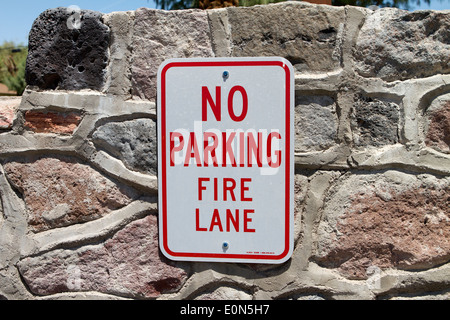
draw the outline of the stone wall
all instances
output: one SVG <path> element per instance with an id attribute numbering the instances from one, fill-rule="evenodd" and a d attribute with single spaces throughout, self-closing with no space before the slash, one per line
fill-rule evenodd
<path id="1" fill-rule="evenodd" d="M 201 11 L 165 11 L 145 9 L 107 14 L 85 11 L 77 13 L 61 8 L 47 11 L 38 17 L 30 33 L 27 79 L 29 85 L 20 103 L 0 103 L 0 298 L 18 299 L 323 299 L 450 298 L 450 37 L 450 12 L 410 12 L 393 9 L 370 10 L 356 7 L 336 7 L 290 2 L 283 4 Z M 282 265 L 171 262 L 162 256 L 158 247 L 157 202 L 156 76 L 158 67 L 165 59 L 173 57 L 274 56 L 289 58 L 295 69 L 295 149 L 295 248 L 292 258 Z"/>

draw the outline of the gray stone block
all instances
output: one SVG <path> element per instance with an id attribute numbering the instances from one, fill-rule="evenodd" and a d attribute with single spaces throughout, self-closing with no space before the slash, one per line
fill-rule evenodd
<path id="1" fill-rule="evenodd" d="M 354 51 L 354 56 L 357 72 L 361 75 L 367 77 L 378 77 L 387 81 L 402 80 L 429 76 L 439 73 L 450 73 L 450 35 L 448 31 L 450 27 L 450 15 L 444 12 L 436 11 L 426 11 L 410 12 L 388 8 L 376 11 L 368 17 L 360 31 Z"/>
<path id="2" fill-rule="evenodd" d="M 111 31 L 110 52 L 110 58 L 109 73 L 105 92 L 123 96 L 127 98 L 131 96 L 131 69 L 132 47 L 131 45 L 133 33 L 134 17 L 134 11 L 129 11 L 127 12 L 115 12 L 105 15 L 104 18 L 105 24 L 107 24 Z"/>
<path id="3" fill-rule="evenodd" d="M 78 13 L 67 8 L 57 8 L 44 11 L 35 21 L 29 36 L 29 52 L 26 70 L 26 78 L 28 85 L 35 86 L 45 90 L 50 89 L 76 90 L 85 89 L 101 90 L 105 80 L 106 67 L 108 62 L 109 28 L 103 24 L 102 14 L 97 12 L 82 10 Z"/>
<path id="4" fill-rule="evenodd" d="M 340 67 L 341 55 L 341 48 L 345 18 L 345 11 L 343 7 L 317 6 L 295 2 L 289 2 L 281 4 L 258 6 L 247 8 L 228 8 L 228 19 L 231 31 L 232 56 L 282 56 L 288 59 L 299 72 L 316 72 L 331 71 Z"/>
<path id="5" fill-rule="evenodd" d="M 299 152 L 318 151 L 325 150 L 335 145 L 337 137 L 338 121 L 336 110 L 336 104 L 333 98 L 326 96 L 301 96 L 296 98 L 295 117 L 295 131 L 296 135 L 295 150 Z"/>
<path id="6" fill-rule="evenodd" d="M 96 145 L 110 153 L 124 162 L 125 166 L 130 169 L 135 171 L 157 175 L 157 149 L 156 126 L 155 122 L 150 119 L 138 119 L 129 121 L 108 123 L 100 127 L 93 135 L 93 139 Z"/>

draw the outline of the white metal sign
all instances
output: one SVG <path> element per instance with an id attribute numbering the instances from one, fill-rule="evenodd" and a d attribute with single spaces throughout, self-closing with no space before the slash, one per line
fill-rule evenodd
<path id="1" fill-rule="evenodd" d="M 158 74 L 158 133 L 159 225 L 160 247 L 165 256 L 173 260 L 260 263 L 281 263 L 290 258 L 293 250 L 293 190 L 294 168 L 294 73 L 291 64 L 282 57 L 266 58 L 236 58 L 172 59 L 165 61 L 160 67 Z"/>

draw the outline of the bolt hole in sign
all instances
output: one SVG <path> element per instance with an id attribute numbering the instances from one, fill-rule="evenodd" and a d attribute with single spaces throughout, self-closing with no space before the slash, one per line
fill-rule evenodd
<path id="1" fill-rule="evenodd" d="M 169 59 L 160 66 L 158 73 L 158 142 L 159 234 L 161 252 L 170 259 L 180 261 L 239 262 L 244 263 L 283 263 L 292 256 L 293 246 L 294 116 L 294 74 L 292 66 L 287 60 L 277 57 L 258 58 L 223 58 Z"/>

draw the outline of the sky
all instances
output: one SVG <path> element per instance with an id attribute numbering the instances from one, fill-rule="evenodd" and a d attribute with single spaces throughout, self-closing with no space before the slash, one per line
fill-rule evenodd
<path id="1" fill-rule="evenodd" d="M 27 45 L 28 41 L 28 35 L 34 21 L 45 9 L 60 7 L 68 7 L 72 5 L 76 5 L 82 9 L 86 9 L 108 13 L 116 11 L 124 11 L 135 10 L 142 7 L 156 8 L 154 0 L 70 0 L 66 1 L 48 0 L 0 0 L 0 45 L 7 41 L 12 41 L 17 44 Z"/>
<path id="2" fill-rule="evenodd" d="M 154 0 L 70 0 L 66 1 L 48 0 L 0 0 L 0 45 L 7 41 L 11 41 L 17 44 L 27 45 L 28 41 L 28 35 L 34 20 L 46 9 L 60 7 L 68 7 L 72 5 L 76 5 L 82 9 L 86 9 L 109 13 L 115 11 L 124 11 L 135 10 L 141 7 L 156 8 Z M 411 10 L 430 9 L 439 10 L 450 9 L 450 0 L 431 0 L 429 5 L 422 0 L 420 6 L 415 5 L 415 1 L 411 1 Z"/>

